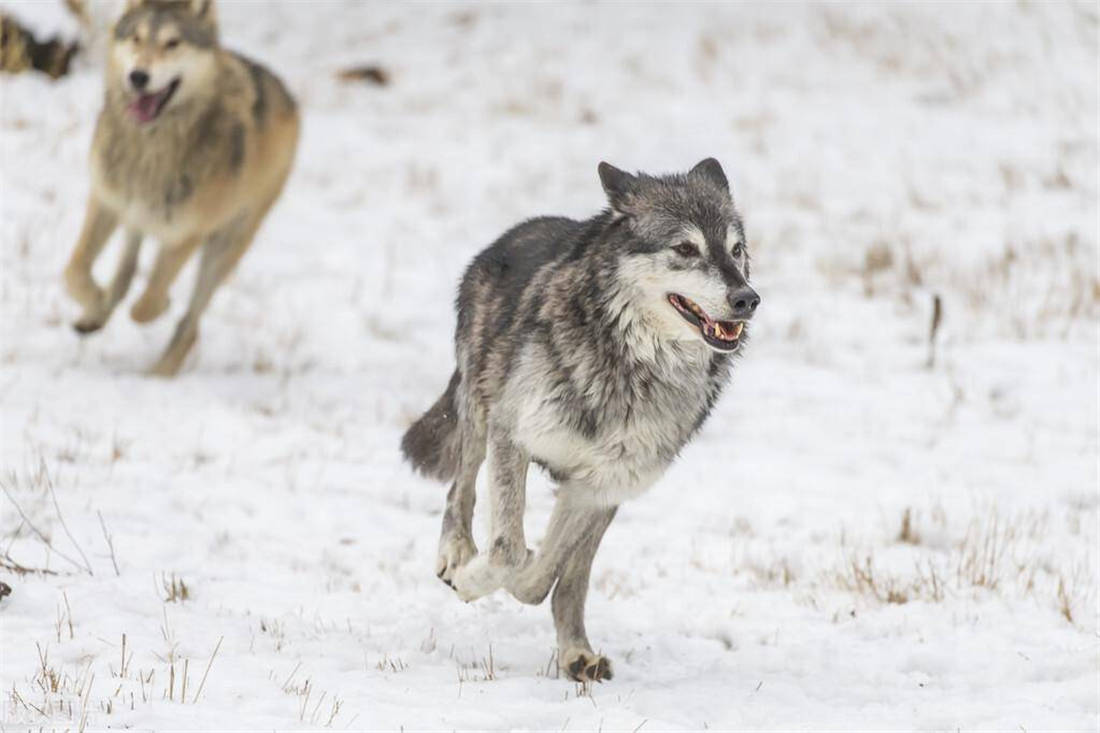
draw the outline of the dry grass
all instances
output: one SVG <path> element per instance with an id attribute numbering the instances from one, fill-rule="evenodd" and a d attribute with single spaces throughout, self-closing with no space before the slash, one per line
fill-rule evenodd
<path id="1" fill-rule="evenodd" d="M 886 604 L 902 604 L 917 601 L 939 603 L 951 598 L 980 594 L 1019 597 L 1053 598 L 1052 608 L 1072 624 L 1077 618 L 1073 611 L 1097 593 L 1095 583 L 1086 583 L 1083 578 L 1091 577 L 1077 565 L 1066 568 L 1067 558 L 1054 554 L 1049 545 L 1049 521 L 1046 513 L 1026 512 L 1006 515 L 994 507 L 989 507 L 966 523 L 960 535 L 945 546 L 926 546 L 918 523 L 919 515 L 910 508 L 903 510 L 893 548 L 875 549 L 848 550 L 839 565 L 823 571 L 818 587 L 837 587 L 858 596 Z M 933 512 L 941 533 L 950 525 L 940 508 Z"/>
<path id="2" fill-rule="evenodd" d="M 914 545 L 920 544 L 920 537 L 913 528 L 911 508 L 907 507 L 904 511 L 902 516 L 901 525 L 897 538 L 898 542 Z"/>
<path id="3" fill-rule="evenodd" d="M 460 685 L 465 682 L 480 682 L 493 681 L 497 679 L 497 672 L 491 643 L 487 655 L 468 663 L 456 659 L 458 678 Z"/>
<path id="4" fill-rule="evenodd" d="M 191 595 L 190 589 L 186 583 L 174 573 L 169 574 L 161 574 L 157 580 L 158 591 L 162 600 L 167 603 L 181 603 L 190 599 Z"/>
<path id="5" fill-rule="evenodd" d="M 312 679 L 308 677 L 299 683 L 294 680 L 301 668 L 300 661 L 292 670 L 280 687 L 283 693 L 297 698 L 297 719 L 301 722 L 317 727 L 331 728 L 339 715 L 343 706 L 343 700 L 336 695 L 323 690 L 319 694 Z M 354 718 L 345 725 L 350 726 Z M 274 680 L 273 671 L 270 676 Z"/>
<path id="6" fill-rule="evenodd" d="M 3 718 L 5 723 L 36 725 L 64 721 L 71 724 L 64 729 L 83 731 L 91 720 L 113 715 L 124 710 L 132 711 L 157 699 L 184 704 L 195 704 L 199 700 L 221 645 L 220 639 L 207 661 L 197 689 L 192 695 L 187 694 L 192 675 L 188 659 L 179 660 L 173 655 L 160 667 L 138 668 L 133 665 L 135 650 L 130 646 L 127 634 L 122 634 L 117 659 L 106 663 L 105 674 L 95 671 L 96 661 L 92 659 L 76 664 L 59 664 L 52 661 L 49 646 L 35 642 L 38 664 L 25 687 L 16 682 L 7 693 L 7 711 Z M 58 621 L 59 629 L 68 627 L 70 636 L 66 641 L 81 640 L 74 635 L 66 597 L 66 618 Z M 160 686 L 156 683 L 159 671 L 161 681 Z"/>

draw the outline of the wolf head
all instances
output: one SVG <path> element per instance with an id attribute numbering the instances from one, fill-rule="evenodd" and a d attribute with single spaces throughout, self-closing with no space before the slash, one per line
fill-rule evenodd
<path id="1" fill-rule="evenodd" d="M 733 204 L 727 179 L 718 161 L 708 157 L 685 174 L 658 177 L 641 174 L 633 175 L 601 162 L 597 170 L 621 235 L 617 237 L 617 279 L 622 292 L 629 300 L 631 309 L 639 312 L 640 319 L 660 337 L 672 340 L 700 340 L 716 352 L 729 353 L 739 349 L 746 322 L 751 319 L 761 299 L 748 283 L 749 263 L 742 222 Z"/>
<path id="2" fill-rule="evenodd" d="M 216 76 L 218 37 L 213 0 L 129 0 L 127 9 L 114 27 L 108 67 L 108 96 L 124 107 L 128 115 L 139 124 L 149 124 L 189 100 L 208 92 Z"/>

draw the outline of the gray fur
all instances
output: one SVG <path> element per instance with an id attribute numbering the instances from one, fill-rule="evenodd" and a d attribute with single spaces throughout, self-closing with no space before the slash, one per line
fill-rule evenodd
<path id="1" fill-rule="evenodd" d="M 446 482 L 454 477 L 459 465 L 460 433 L 457 429 L 457 414 L 454 400 L 460 377 L 456 371 L 452 376 L 445 392 L 420 420 L 405 433 L 401 445 L 402 451 L 408 461 L 419 471 L 425 475 Z"/>
<path id="2" fill-rule="evenodd" d="M 679 284 L 692 283 L 705 293 L 680 293 L 706 299 L 705 311 L 715 320 L 737 319 L 743 329 L 734 350 L 748 338 L 743 298 L 750 293 L 742 224 L 720 164 L 708 158 L 686 174 L 666 176 L 633 175 L 602 163 L 598 171 L 612 208 L 584 222 L 560 218 L 536 218 L 513 228 L 475 258 L 459 287 L 456 339 L 457 370 L 442 398 L 406 433 L 401 447 L 415 467 L 444 481 L 455 477 L 444 516 L 437 573 L 466 601 L 505 587 L 520 601 L 539 604 L 557 582 L 553 603 L 561 669 L 576 679 L 609 679 L 611 663 L 592 652 L 583 625 L 583 608 L 592 558 L 618 504 L 641 493 L 658 479 L 709 414 L 729 376 L 732 353 L 708 346 L 666 300 Z M 557 504 L 538 554 L 526 550 L 523 521 L 526 469 L 532 462 L 544 467 L 559 484 Z M 491 541 L 488 553 L 476 554 L 471 529 L 475 477 L 488 447 Z M 676 254 L 685 237 L 694 241 L 695 255 Z"/>

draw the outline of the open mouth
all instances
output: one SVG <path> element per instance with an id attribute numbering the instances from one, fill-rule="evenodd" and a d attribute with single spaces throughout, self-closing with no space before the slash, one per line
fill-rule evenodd
<path id="1" fill-rule="evenodd" d="M 131 102 L 128 108 L 132 116 L 141 123 L 148 123 L 157 118 L 180 85 L 180 80 L 176 78 L 160 91 L 140 94 Z"/>
<path id="2" fill-rule="evenodd" d="M 705 342 L 715 350 L 725 352 L 732 352 L 738 348 L 744 325 L 743 321 L 724 321 L 711 319 L 701 307 L 687 297 L 671 292 L 667 297 L 669 302 L 686 321 L 698 329 Z"/>

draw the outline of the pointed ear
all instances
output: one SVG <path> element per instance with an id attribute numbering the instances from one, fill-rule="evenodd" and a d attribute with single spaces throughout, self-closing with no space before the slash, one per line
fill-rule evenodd
<path id="1" fill-rule="evenodd" d="M 193 14 L 198 18 L 214 20 L 214 0 L 190 0 L 190 7 Z"/>
<path id="2" fill-rule="evenodd" d="M 620 213 L 628 213 L 637 182 L 636 176 L 621 170 L 605 162 L 600 162 L 598 166 L 598 173 L 604 190 L 612 208 Z"/>
<path id="3" fill-rule="evenodd" d="M 691 169 L 690 174 L 698 176 L 709 180 L 718 185 L 728 192 L 729 188 L 728 180 L 719 162 L 714 158 L 706 158 Z"/>

